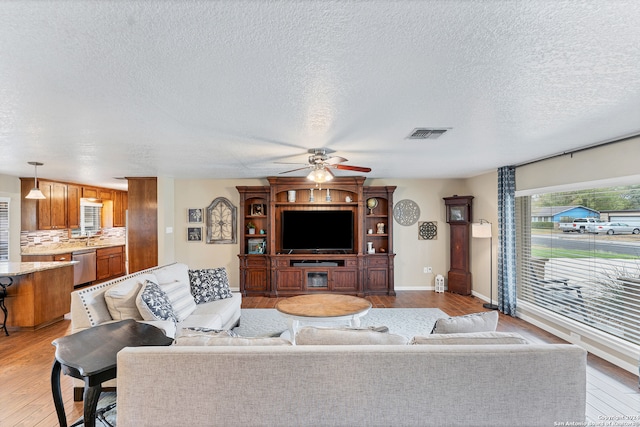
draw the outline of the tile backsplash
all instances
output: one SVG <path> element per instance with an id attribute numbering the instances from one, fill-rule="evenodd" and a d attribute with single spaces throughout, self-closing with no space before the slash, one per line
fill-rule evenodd
<path id="1" fill-rule="evenodd" d="M 42 249 L 48 246 L 76 246 L 81 242 L 85 241 L 87 238 L 69 238 L 69 229 L 53 230 L 23 231 L 22 230 L 20 240 L 21 251 L 23 252 L 39 248 Z M 100 235 L 92 236 L 91 241 L 92 245 L 99 245 L 103 243 L 108 244 L 121 241 L 124 245 L 126 231 L 126 227 L 110 228 L 102 229 Z"/>

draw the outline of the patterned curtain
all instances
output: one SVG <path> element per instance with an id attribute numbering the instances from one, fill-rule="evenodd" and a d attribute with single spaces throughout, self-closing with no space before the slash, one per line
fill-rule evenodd
<path id="1" fill-rule="evenodd" d="M 515 214 L 515 168 L 507 166 L 498 169 L 498 232 L 499 236 L 498 265 L 498 302 L 499 310 L 506 314 L 515 316 L 516 312 L 516 237 Z"/>

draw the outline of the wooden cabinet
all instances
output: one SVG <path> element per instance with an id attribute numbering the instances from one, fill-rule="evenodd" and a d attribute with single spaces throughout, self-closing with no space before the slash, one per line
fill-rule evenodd
<path id="1" fill-rule="evenodd" d="M 69 184 L 67 187 L 67 227 L 73 229 L 80 228 L 80 201 L 82 190 L 80 186 Z"/>
<path id="2" fill-rule="evenodd" d="M 108 223 L 103 222 L 103 226 L 107 228 L 125 226 L 128 201 L 128 196 L 126 191 L 86 187 L 79 184 L 60 182 L 44 179 L 39 180 L 38 185 L 46 198 L 42 200 L 24 199 L 33 186 L 34 178 L 21 178 L 21 229 L 25 231 L 69 229 L 75 229 L 80 227 L 80 198 L 92 198 L 96 199 L 100 196 L 109 197 L 105 201 L 109 204 L 107 213 Z"/>
<path id="3" fill-rule="evenodd" d="M 63 253 L 65 254 L 47 255 L 22 255 L 21 258 L 22 262 L 41 262 L 64 261 L 72 261 L 72 253 Z"/>
<path id="4" fill-rule="evenodd" d="M 444 198 L 446 211 L 446 219 L 450 226 L 450 269 L 448 273 L 448 290 L 451 292 L 467 295 L 471 294 L 472 285 L 470 267 L 470 226 L 472 215 L 472 202 L 473 196 L 454 196 Z"/>
<path id="5" fill-rule="evenodd" d="M 111 278 L 120 276 L 125 274 L 125 261 L 124 246 L 117 246 L 117 247 L 98 249 L 96 251 L 96 280 L 106 280 Z"/>
<path id="6" fill-rule="evenodd" d="M 7 297 L 5 301 L 8 310 L 7 325 L 20 330 L 35 330 L 63 319 L 65 314 L 70 311 L 70 295 L 73 290 L 73 265 L 70 265 L 39 271 L 13 277 L 13 285 L 7 288 Z"/>
<path id="7" fill-rule="evenodd" d="M 362 295 L 375 294 L 395 295 L 393 287 L 393 266 L 392 211 L 395 186 L 363 187 L 364 177 L 337 178 L 319 188 L 304 178 L 289 178 L 269 177 L 270 186 L 236 186 L 240 196 L 240 288 L 244 295 L 259 295 L 275 297 L 320 292 L 327 292 Z M 287 250 L 283 244 L 283 219 L 288 211 L 335 211 L 350 212 L 349 216 L 353 219 L 353 248 L 336 250 Z M 331 223 L 323 227 L 312 223 L 310 233 L 331 233 Z M 366 210 L 366 198 L 377 198 L 377 209 L 372 212 Z M 374 241 L 375 254 L 367 252 L 367 241 Z M 255 232 L 249 233 L 248 224 L 255 226 Z M 375 232 L 372 236 L 365 233 L 369 227 Z"/>
<path id="8" fill-rule="evenodd" d="M 127 197 L 127 193 L 123 191 L 113 191 L 113 227 L 123 227 L 126 225 Z"/>
<path id="9" fill-rule="evenodd" d="M 94 187 L 90 187 L 84 186 L 82 188 L 82 198 L 87 198 L 98 199 L 98 189 Z"/>
<path id="10" fill-rule="evenodd" d="M 62 183 L 45 181 L 41 180 L 38 186 L 46 198 L 42 200 L 37 200 L 37 209 L 38 215 L 37 217 L 38 229 L 42 230 L 63 229 L 67 228 L 67 185 Z"/>

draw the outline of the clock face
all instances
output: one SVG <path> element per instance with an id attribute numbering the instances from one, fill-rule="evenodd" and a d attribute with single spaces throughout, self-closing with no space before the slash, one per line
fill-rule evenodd
<path id="1" fill-rule="evenodd" d="M 393 210 L 393 214 L 394 218 L 400 225 L 407 226 L 415 224 L 418 220 L 420 215 L 420 209 L 418 205 L 413 201 L 408 199 L 404 199 L 396 203 Z"/>
<path id="2" fill-rule="evenodd" d="M 452 222 L 462 222 L 467 221 L 466 214 L 466 206 L 450 206 L 449 209 L 449 221 Z"/>

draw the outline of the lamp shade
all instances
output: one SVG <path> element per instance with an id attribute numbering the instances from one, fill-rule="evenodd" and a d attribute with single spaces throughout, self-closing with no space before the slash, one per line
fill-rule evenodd
<path id="1" fill-rule="evenodd" d="M 491 238 L 492 236 L 491 223 L 486 222 L 484 223 L 472 223 L 472 237 L 477 238 Z"/>
<path id="2" fill-rule="evenodd" d="M 27 196 L 24 197 L 27 199 L 46 199 L 45 195 L 37 188 L 32 188 L 34 189 L 31 189 Z"/>
<path id="3" fill-rule="evenodd" d="M 333 179 L 333 174 L 327 169 L 322 167 L 313 170 L 308 174 L 307 178 L 317 183 L 323 183 L 329 181 Z"/>
<path id="4" fill-rule="evenodd" d="M 44 165 L 42 164 L 44 163 L 32 161 L 34 162 L 28 162 L 28 164 L 34 166 L 34 188 L 31 189 L 29 193 L 24 197 L 27 199 L 46 199 L 45 195 L 43 194 L 41 190 L 39 190 L 37 180 L 37 167 Z"/>

